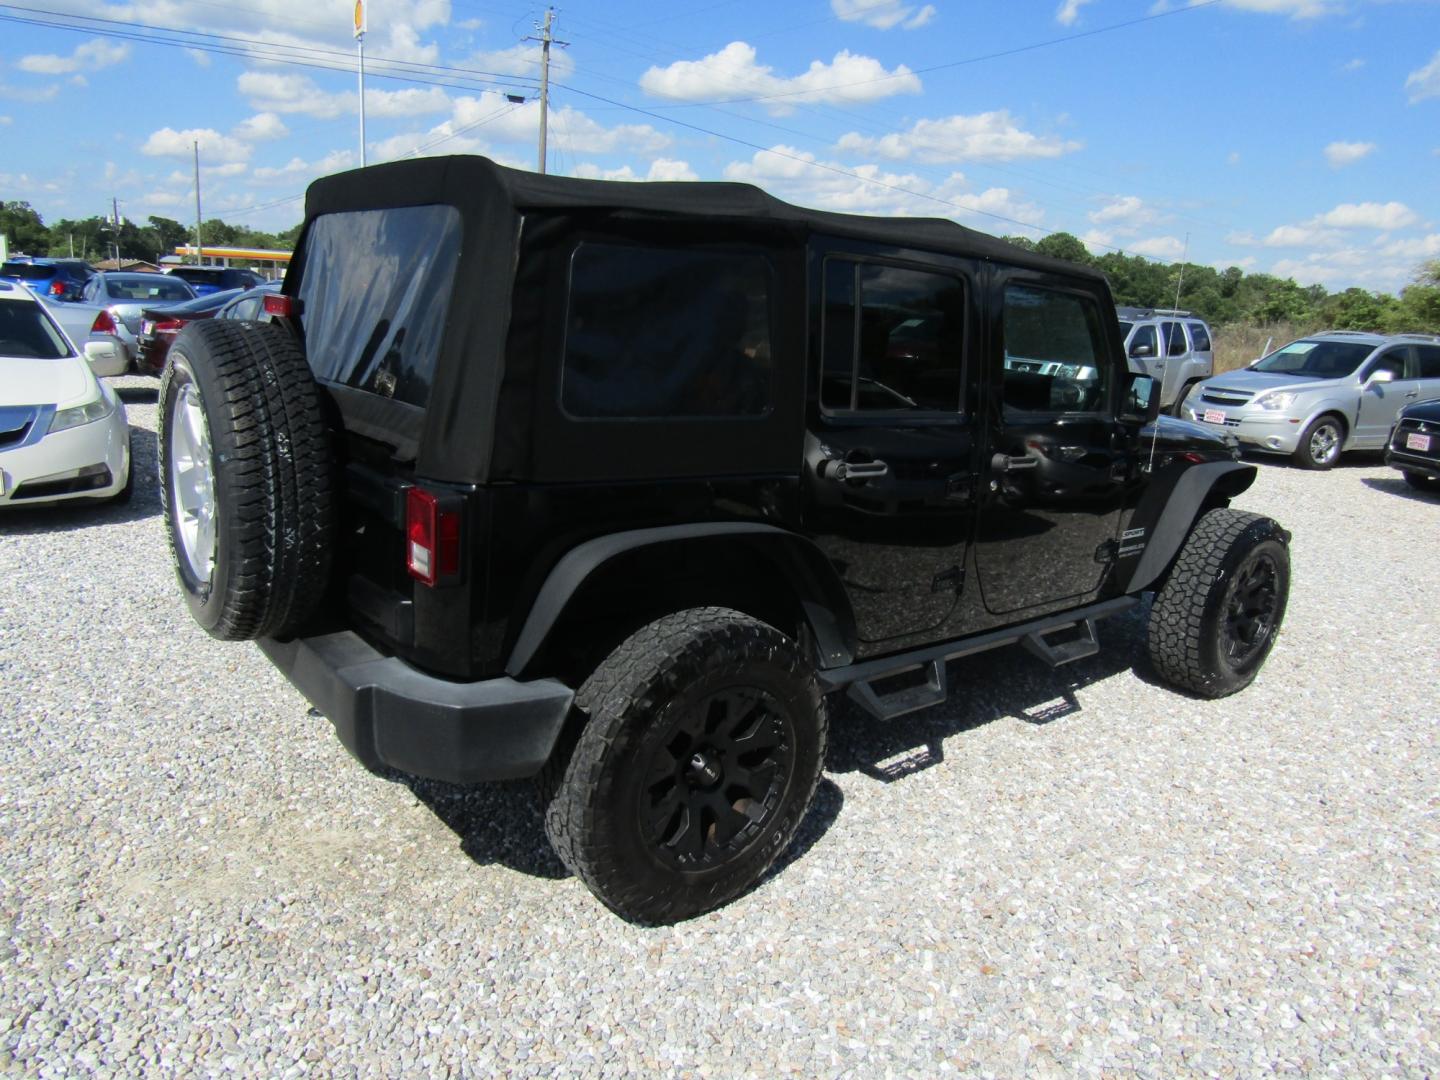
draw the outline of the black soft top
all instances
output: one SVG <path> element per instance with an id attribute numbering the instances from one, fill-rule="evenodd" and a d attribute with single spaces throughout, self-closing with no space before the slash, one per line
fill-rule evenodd
<path id="1" fill-rule="evenodd" d="M 1040 255 L 946 219 L 849 215 L 797 207 L 774 197 L 752 185 L 732 182 L 626 182 L 569 178 L 511 169 L 479 156 L 448 156 L 389 163 L 320 178 L 307 189 L 306 218 L 339 211 L 444 203 L 456 206 L 472 227 L 477 217 L 511 216 L 530 210 L 600 210 L 765 222 L 802 231 L 996 261 L 1043 271 L 1099 279 L 1099 271 Z"/>

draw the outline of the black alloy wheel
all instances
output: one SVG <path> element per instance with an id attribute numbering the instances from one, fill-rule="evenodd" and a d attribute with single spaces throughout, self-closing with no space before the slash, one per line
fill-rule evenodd
<path id="1" fill-rule="evenodd" d="M 701 870 L 717 865 L 741 852 L 774 814 L 793 768 L 795 740 L 794 720 L 774 696 L 758 687 L 730 686 L 671 710 L 671 734 L 654 748 L 639 808 L 642 830 L 648 833 L 654 851 L 678 870 Z"/>
<path id="2" fill-rule="evenodd" d="M 1231 581 L 1226 598 L 1226 610 L 1223 629 L 1225 658 L 1232 668 L 1242 669 L 1269 643 L 1279 602 L 1278 590 L 1280 574 L 1273 553 L 1255 550 L 1237 570 Z"/>
<path id="3" fill-rule="evenodd" d="M 606 905 L 626 919 L 643 924 L 675 923 L 721 906 L 753 886 L 789 843 L 814 798 L 824 756 L 827 730 L 825 705 L 811 664 L 795 640 L 769 625 L 730 608 L 704 607 L 675 612 L 637 630 L 599 664 L 575 697 L 580 726 L 572 744 L 558 749 L 541 777 L 546 832 L 558 856 Z"/>

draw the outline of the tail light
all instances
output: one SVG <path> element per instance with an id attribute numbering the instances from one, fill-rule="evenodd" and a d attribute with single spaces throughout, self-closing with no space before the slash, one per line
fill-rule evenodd
<path id="1" fill-rule="evenodd" d="M 263 309 L 266 314 L 276 317 L 291 317 L 299 314 L 299 302 L 293 297 L 280 293 L 267 293 L 262 299 Z"/>
<path id="2" fill-rule="evenodd" d="M 458 500 L 451 497 L 443 498 L 416 486 L 406 492 L 406 553 L 407 571 L 413 578 L 428 586 L 457 577 L 460 570 L 461 510 Z"/>
<path id="3" fill-rule="evenodd" d="M 154 322 L 150 329 L 152 333 L 176 331 L 180 330 L 185 325 L 183 321 L 178 319 L 165 319 Z"/>
<path id="4" fill-rule="evenodd" d="M 108 309 L 102 309 L 97 315 L 91 327 L 91 334 L 105 334 L 114 335 L 118 333 L 115 321 Z"/>
<path id="5" fill-rule="evenodd" d="M 66 289 L 65 283 L 61 280 L 57 278 L 50 283 L 48 290 L 49 294 L 53 296 L 64 296 Z"/>

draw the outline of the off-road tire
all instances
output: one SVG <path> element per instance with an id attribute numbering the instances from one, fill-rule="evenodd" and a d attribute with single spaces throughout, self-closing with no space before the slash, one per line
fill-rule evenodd
<path id="1" fill-rule="evenodd" d="M 1406 483 L 1413 489 L 1432 494 L 1440 494 L 1440 479 L 1411 470 L 1402 470 L 1402 475 Z"/>
<path id="2" fill-rule="evenodd" d="M 1288 535 L 1276 522 L 1264 516 L 1227 509 L 1214 509 L 1199 517 L 1151 608 L 1148 627 L 1148 653 L 1154 669 L 1167 682 L 1205 698 L 1218 698 L 1234 693 L 1252 682 L 1270 651 L 1283 620 L 1290 578 Z"/>
<path id="3" fill-rule="evenodd" d="M 294 338 L 279 326 L 221 320 L 191 322 L 177 337 L 169 351 L 159 393 L 159 451 L 162 506 L 178 576 L 192 615 L 207 632 L 224 641 L 292 634 L 314 613 L 328 585 L 335 528 L 333 454 L 316 384 Z M 215 558 L 208 581 L 193 572 L 180 548 L 172 486 L 172 424 L 177 398 L 189 384 L 194 386 L 209 432 L 214 503 Z"/>
<path id="4" fill-rule="evenodd" d="M 1293 462 L 1300 467 L 1309 470 L 1329 470 L 1339 461 L 1346 433 L 1342 421 L 1335 416 L 1327 414 L 1318 417 L 1305 428 L 1291 457 Z M 1333 448 L 1323 452 L 1317 446 L 1317 433 L 1330 432 L 1330 437 L 1321 441 L 1331 444 Z"/>
<path id="5" fill-rule="evenodd" d="M 825 706 L 813 669 L 795 642 L 771 626 L 736 611 L 707 606 L 678 612 L 647 625 L 617 647 L 582 685 L 575 703 L 586 720 L 572 751 L 551 770 L 545 809 L 546 832 L 561 861 L 616 913 L 637 924 L 669 924 L 718 908 L 753 885 L 786 847 L 813 800 L 825 752 L 827 729 Z M 657 793 L 673 786 L 677 803 L 717 797 L 736 814 L 725 819 L 724 831 L 746 819 L 725 844 L 718 842 L 723 827 L 701 808 L 681 809 L 678 826 L 671 841 L 652 820 Z M 742 732 L 756 715 L 748 739 L 780 740 L 773 754 L 783 760 L 753 766 L 754 754 L 724 743 L 725 731 Z M 717 719 L 717 704 L 732 694 L 755 698 L 756 706 L 747 713 L 726 706 Z M 763 799 L 735 798 L 740 776 L 767 789 Z M 707 754 L 717 759 L 719 778 L 695 770 Z M 719 749 L 712 749 L 708 734 L 694 740 L 685 729 L 696 725 L 712 733 Z M 684 849 L 698 839 L 704 853 L 688 860 Z"/>

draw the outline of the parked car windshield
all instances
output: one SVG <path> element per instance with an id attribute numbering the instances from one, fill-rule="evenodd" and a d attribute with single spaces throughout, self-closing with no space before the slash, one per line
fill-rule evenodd
<path id="1" fill-rule="evenodd" d="M 1329 379 L 1343 378 L 1354 373 L 1367 356 L 1374 350 L 1374 345 L 1349 342 L 1317 341 L 1300 340 L 1285 346 L 1256 363 L 1251 370 L 1272 373 L 1301 375 Z"/>
<path id="2" fill-rule="evenodd" d="M 64 336 L 43 309 L 35 303 L 0 302 L 0 356 L 46 359 L 61 359 L 74 355 Z"/>
<path id="3" fill-rule="evenodd" d="M 224 291 L 208 294 L 186 302 L 165 308 L 164 313 L 168 317 L 216 311 L 245 291 L 238 288 Z"/>
<path id="4" fill-rule="evenodd" d="M 168 274 L 194 284 L 208 284 L 217 281 L 224 273 L 225 267 L 177 267 L 169 270 Z"/>

